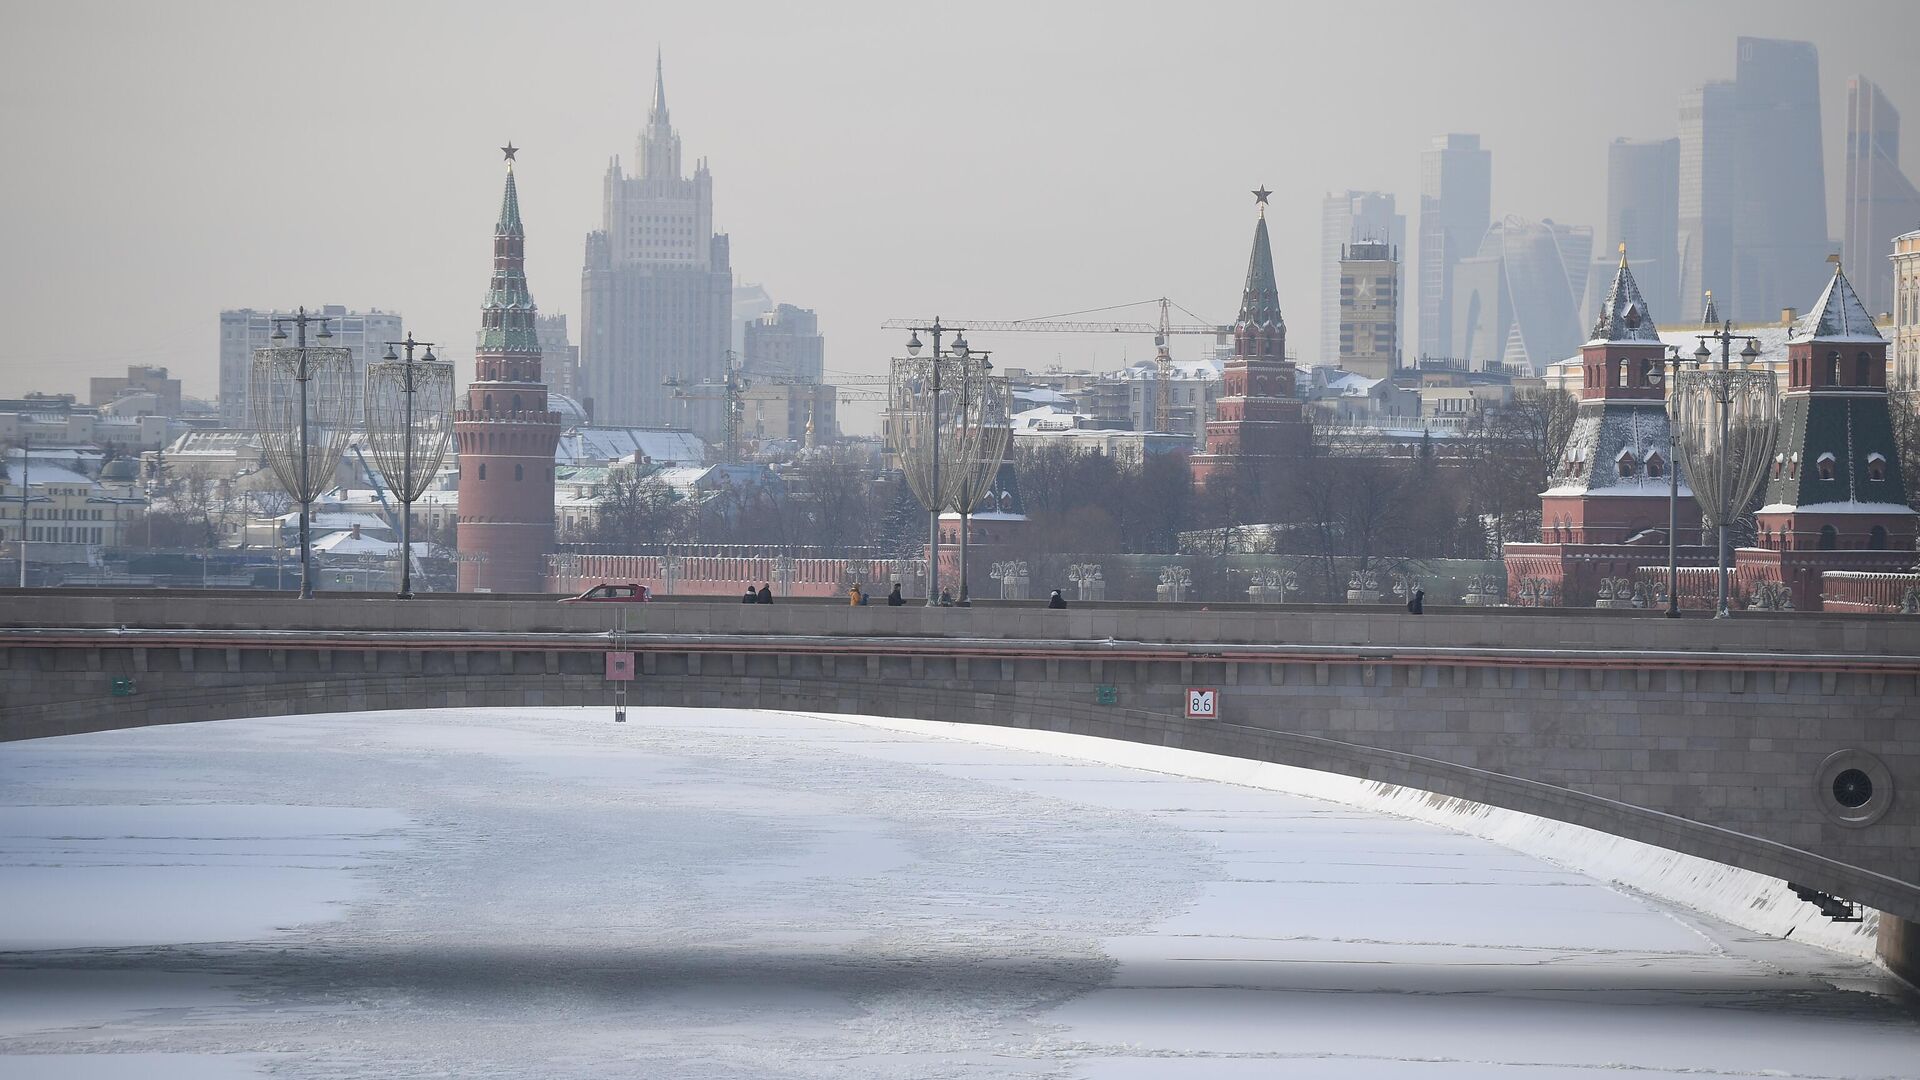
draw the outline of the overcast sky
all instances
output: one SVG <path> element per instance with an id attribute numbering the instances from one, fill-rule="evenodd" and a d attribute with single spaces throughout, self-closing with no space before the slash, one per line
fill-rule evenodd
<path id="1" fill-rule="evenodd" d="M 664 49 L 669 103 L 688 158 L 710 160 L 718 228 L 731 233 L 735 277 L 820 314 L 830 370 L 878 372 L 899 343 L 877 323 L 890 316 L 1027 317 L 1169 295 L 1211 321 L 1233 318 L 1252 225 L 1251 187 L 1269 185 L 1276 268 L 1294 350 L 1317 356 L 1320 196 L 1329 189 L 1389 189 L 1417 228 L 1418 152 L 1435 132 L 1477 132 L 1493 154 L 1493 212 L 1601 225 L 1608 141 L 1675 135 L 1677 95 L 1691 83 L 1732 76 L 1738 34 L 1811 39 L 1820 51 L 1830 235 L 1840 235 L 1846 79 L 1862 73 L 1880 84 L 1920 139 L 1920 2 L 1878 2 L 1152 3 L 787 4 L 669 3 L 94 3 L 6 1 L 0 49 L 0 204 L 6 207 L 0 283 L 9 328 L 0 341 L 0 397 L 36 390 L 85 392 L 85 379 L 137 361 L 168 365 L 196 396 L 217 391 L 217 311 L 332 302 L 394 310 L 468 372 L 502 181 L 499 145 L 516 142 L 532 291 L 542 311 L 578 317 L 583 234 L 600 223 L 602 174 L 611 155 L 629 161 L 650 100 L 655 46 Z M 975 335 L 1006 366 L 1113 364 L 1151 354 L 1151 342 Z"/>

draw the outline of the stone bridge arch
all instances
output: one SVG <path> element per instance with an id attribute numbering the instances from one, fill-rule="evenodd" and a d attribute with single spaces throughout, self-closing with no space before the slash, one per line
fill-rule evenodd
<path id="1" fill-rule="evenodd" d="M 629 705 L 841 713 L 1039 729 L 1271 762 L 1461 799 L 1585 827 L 1820 889 L 1911 919 L 1920 919 L 1920 887 L 1889 844 L 1913 859 L 1920 791 L 1912 725 L 1846 723 L 1825 732 L 1810 722 L 1799 747 L 1769 736 L 1759 753 L 1805 775 L 1762 788 L 1745 759 L 1678 758 L 1674 720 L 1646 707 L 1609 730 L 1648 729 L 1644 734 L 1601 736 L 1565 715 L 1569 703 L 1592 714 L 1595 702 L 1658 702 L 1668 679 L 1597 667 L 1582 673 L 1412 662 L 1397 656 L 1300 663 L 1209 658 L 1112 661 L 1096 655 L 983 657 L 937 644 L 874 641 L 825 646 L 709 639 L 640 643 L 641 674 L 629 685 Z M 246 717 L 437 708 L 612 706 L 600 643 L 478 649 L 413 642 L 355 648 L 137 646 L 12 648 L 0 680 L 9 702 L 0 736 L 16 738 Z M 1673 678 L 1679 702 L 1751 694 L 1783 717 L 1810 719 L 1888 696 L 1885 677 L 1802 672 L 1766 681 L 1729 670 Z M 1892 809 L 1870 823 L 1843 823 L 1822 802 L 1817 763 L 1848 751 L 1889 766 Z M 1222 719 L 1186 720 L 1181 704 L 1188 685 L 1216 686 L 1222 693 Z M 1690 798 L 1645 781 L 1683 765 L 1703 766 Z M 102 700 L 99 687 L 131 679 L 131 694 Z M 1742 785 L 1753 788 L 1752 809 L 1725 805 Z M 1455 724 L 1461 701 L 1477 712 Z M 1103 704 L 1099 686 L 1112 686 L 1114 704 Z M 1745 822 L 1773 821 L 1772 835 Z"/>

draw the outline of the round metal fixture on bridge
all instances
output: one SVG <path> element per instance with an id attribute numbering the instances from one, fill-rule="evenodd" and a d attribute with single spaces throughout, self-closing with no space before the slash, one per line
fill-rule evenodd
<path id="1" fill-rule="evenodd" d="M 1848 749 L 1834 752 L 1822 762 L 1815 779 L 1815 794 L 1829 818 L 1840 824 L 1852 827 L 1863 827 L 1875 823 L 1891 808 L 1894 795 L 1893 778 L 1887 766 L 1875 756 L 1860 750 Z"/>

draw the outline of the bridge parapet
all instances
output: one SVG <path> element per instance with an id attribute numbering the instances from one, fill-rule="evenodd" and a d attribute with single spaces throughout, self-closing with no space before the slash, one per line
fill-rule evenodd
<path id="1" fill-rule="evenodd" d="M 0 594 L 0 627 L 131 628 L 224 630 L 481 631 L 500 633 L 594 633 L 612 629 L 624 616 L 627 630 L 642 634 L 721 634 L 1159 642 L 1331 646 L 1787 654 L 1920 657 L 1920 619 L 1799 614 L 1670 620 L 1648 612 L 1551 612 L 1472 608 L 1434 609 L 1418 618 L 1390 608 L 1083 604 L 1059 612 L 1036 604 L 992 604 L 968 608 L 862 607 L 830 602 L 785 602 L 768 606 L 673 600 L 644 604 L 561 604 L 550 598 L 447 597 L 407 602 L 378 597 L 325 595 L 306 601 L 275 594 L 125 593 L 108 595 L 29 590 Z"/>

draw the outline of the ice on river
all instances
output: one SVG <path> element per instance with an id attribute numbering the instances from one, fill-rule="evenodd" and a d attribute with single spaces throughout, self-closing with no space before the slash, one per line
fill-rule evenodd
<path id="1" fill-rule="evenodd" d="M 620 726 L 603 710 L 460 710 L 235 721 L 0 745 L 0 1078 L 367 1077 L 1169 1078 L 1590 1078 L 1598 1068 L 1639 1076 L 1920 1077 L 1920 1024 L 1861 961 L 1737 930 L 1486 841 L 1435 826 L 1284 793 L 1093 762 L 1055 738 L 1044 752 L 968 739 L 944 726 L 752 712 L 640 710 Z"/>

